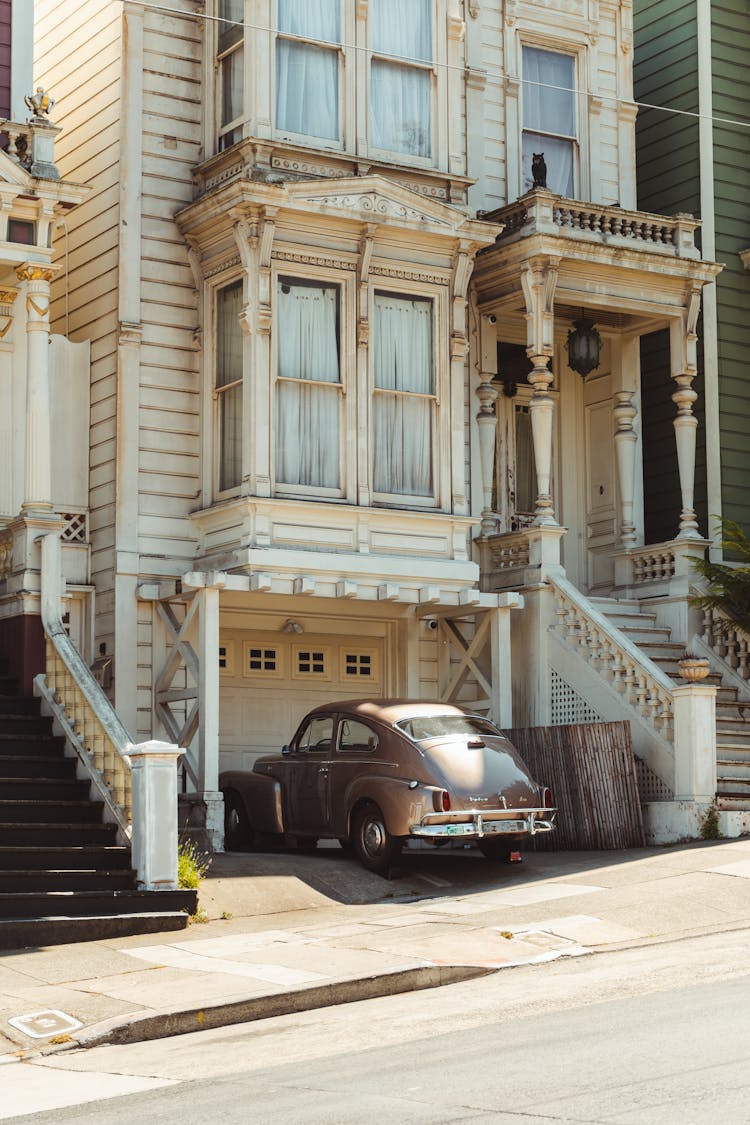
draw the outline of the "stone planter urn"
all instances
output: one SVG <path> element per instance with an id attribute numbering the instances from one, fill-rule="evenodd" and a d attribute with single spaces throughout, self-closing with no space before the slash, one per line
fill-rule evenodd
<path id="1" fill-rule="evenodd" d="M 708 660 L 701 658 L 687 656 L 680 660 L 678 664 L 680 676 L 685 680 L 689 682 L 699 682 L 704 680 L 710 674 L 710 666 Z"/>

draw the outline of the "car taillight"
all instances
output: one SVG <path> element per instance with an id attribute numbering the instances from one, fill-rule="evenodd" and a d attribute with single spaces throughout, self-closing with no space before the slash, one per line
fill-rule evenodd
<path id="1" fill-rule="evenodd" d="M 543 808 L 554 808 L 554 801 L 552 792 L 549 787 L 544 787 L 542 795 Z"/>
<path id="2" fill-rule="evenodd" d="M 449 812 L 451 809 L 451 799 L 450 795 L 448 791 L 443 790 L 441 796 L 442 812 Z"/>

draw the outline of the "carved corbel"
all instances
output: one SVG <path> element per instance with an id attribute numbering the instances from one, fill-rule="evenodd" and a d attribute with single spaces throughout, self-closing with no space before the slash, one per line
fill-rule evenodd
<path id="1" fill-rule="evenodd" d="M 14 319 L 13 312 L 13 308 L 18 289 L 5 287 L 0 289 L 0 339 L 4 338 L 10 330 Z"/>
<path id="2" fill-rule="evenodd" d="M 480 4 L 479 0 L 468 0 L 468 9 L 470 17 L 474 20 L 478 19 L 480 8 Z"/>
<path id="3" fill-rule="evenodd" d="M 527 353 L 532 360 L 537 356 L 550 358 L 554 349 L 554 298 L 558 276 L 560 258 L 546 257 L 533 258 L 524 264 L 521 273 L 521 280 L 527 315 Z"/>
<path id="4" fill-rule="evenodd" d="M 464 38 L 466 30 L 466 24 L 459 14 L 449 14 L 447 20 L 447 32 L 449 41 L 460 43 Z"/>
<path id="5" fill-rule="evenodd" d="M 508 27 L 511 27 L 515 25 L 517 17 L 517 4 L 516 0 L 506 0 L 505 5 L 505 22 Z"/>
<path id="6" fill-rule="evenodd" d="M 252 271 L 254 264 L 253 259 L 258 243 L 258 223 L 245 217 L 236 217 L 233 226 L 233 232 L 243 268 L 248 274 Z"/>

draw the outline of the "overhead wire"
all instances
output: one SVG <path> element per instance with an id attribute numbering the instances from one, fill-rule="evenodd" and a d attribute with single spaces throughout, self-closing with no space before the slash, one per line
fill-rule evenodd
<path id="1" fill-rule="evenodd" d="M 482 68 L 487 76 L 503 80 L 508 79 L 531 86 L 574 94 L 579 97 L 592 96 L 609 103 L 624 103 L 644 109 L 700 120 L 708 120 L 715 124 L 733 126 L 750 130 L 750 120 L 744 120 L 661 105 L 597 91 L 553 84 L 519 77 L 494 67 Z M 192 19 L 197 19 L 263 33 L 276 34 L 276 28 L 246 21 L 239 21 L 203 12 L 187 12 L 153 0 L 118 0 L 123 4 L 136 5 L 142 8 Z M 331 43 L 321 40 L 320 45 L 369 54 L 378 53 L 360 44 L 340 41 Z M 476 72 L 471 67 L 440 61 L 431 61 L 429 67 L 459 72 L 463 75 Z M 412 65 L 425 65 L 425 59 L 388 52 L 388 58 Z M 301 37 L 284 33 L 283 37 L 308 42 Z"/>

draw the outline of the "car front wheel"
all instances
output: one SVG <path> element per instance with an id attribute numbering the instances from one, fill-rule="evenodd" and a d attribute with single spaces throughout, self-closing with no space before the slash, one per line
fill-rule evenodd
<path id="1" fill-rule="evenodd" d="M 382 813 L 378 806 L 373 803 L 368 803 L 355 811 L 352 826 L 352 842 L 356 855 L 365 868 L 379 875 L 387 876 L 391 867 L 398 858 L 401 848 L 401 841 L 389 833 Z"/>

